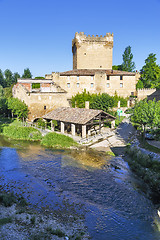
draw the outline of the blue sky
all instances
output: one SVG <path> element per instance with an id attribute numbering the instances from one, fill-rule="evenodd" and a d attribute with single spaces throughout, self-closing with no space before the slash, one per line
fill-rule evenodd
<path id="1" fill-rule="evenodd" d="M 91 0 L 72 1 L 36 0 L 0 0 L 0 68 L 3 71 L 8 68 L 13 72 L 18 72 L 22 75 L 24 68 L 28 67 L 34 76 L 43 76 L 54 71 L 64 71 L 72 69 L 72 40 L 76 32 L 83 32 L 88 35 L 104 35 L 108 32 L 114 33 L 113 65 L 117 65 L 122 63 L 122 55 L 126 47 L 130 44 L 137 70 L 140 70 L 143 65 L 145 60 L 150 53 L 155 53 L 157 58 L 157 63 L 160 64 L 160 0 L 137 0 L 133 1 L 125 0 L 101 0 L 97 1 Z"/>

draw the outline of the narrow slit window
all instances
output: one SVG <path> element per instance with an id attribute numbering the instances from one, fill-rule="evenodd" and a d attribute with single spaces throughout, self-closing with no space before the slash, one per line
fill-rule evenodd
<path id="1" fill-rule="evenodd" d="M 79 88 L 80 84 L 78 82 L 77 84 L 77 88 Z"/>
<path id="2" fill-rule="evenodd" d="M 110 80 L 110 76 L 108 74 L 107 76 L 107 80 Z"/>
<path id="3" fill-rule="evenodd" d="M 70 88 L 70 83 L 67 83 L 67 87 Z"/>
<path id="4" fill-rule="evenodd" d="M 95 87 L 94 86 L 94 83 L 91 83 L 91 88 Z"/>
<path id="5" fill-rule="evenodd" d="M 123 88 L 123 83 L 120 83 L 120 88 Z"/>
<path id="6" fill-rule="evenodd" d="M 120 76 L 120 80 L 123 80 L 123 76 Z"/>
<path id="7" fill-rule="evenodd" d="M 109 82 L 108 84 L 107 82 L 107 88 L 111 87 L 110 86 Z"/>

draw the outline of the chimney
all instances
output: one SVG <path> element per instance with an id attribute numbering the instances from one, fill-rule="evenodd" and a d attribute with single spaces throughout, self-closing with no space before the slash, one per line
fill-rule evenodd
<path id="1" fill-rule="evenodd" d="M 85 101 L 85 109 L 89 109 L 89 101 Z"/>

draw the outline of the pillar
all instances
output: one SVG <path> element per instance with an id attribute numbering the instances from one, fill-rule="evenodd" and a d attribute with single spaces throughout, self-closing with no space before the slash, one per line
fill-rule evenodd
<path id="1" fill-rule="evenodd" d="M 51 122 L 51 131 L 54 131 L 54 125 L 52 119 Z"/>
<path id="2" fill-rule="evenodd" d="M 64 133 L 64 127 L 65 125 L 62 121 L 61 123 L 61 133 Z"/>
<path id="3" fill-rule="evenodd" d="M 85 101 L 85 108 L 88 109 L 89 109 L 89 101 Z"/>
<path id="4" fill-rule="evenodd" d="M 111 129 L 115 128 L 115 120 L 114 120 L 112 121 L 111 122 Z"/>
<path id="5" fill-rule="evenodd" d="M 75 124 L 71 124 L 71 127 L 72 135 L 75 136 Z"/>
<path id="6" fill-rule="evenodd" d="M 82 138 L 86 138 L 86 125 L 82 125 Z"/>

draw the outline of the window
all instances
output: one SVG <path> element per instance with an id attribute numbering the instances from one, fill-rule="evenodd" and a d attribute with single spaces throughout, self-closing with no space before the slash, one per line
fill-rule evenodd
<path id="1" fill-rule="evenodd" d="M 86 53 L 83 54 L 86 55 Z"/>
<path id="2" fill-rule="evenodd" d="M 120 80 L 123 80 L 123 76 L 120 76 Z"/>
<path id="3" fill-rule="evenodd" d="M 120 83 L 120 88 L 123 88 L 123 83 Z"/>
<path id="4" fill-rule="evenodd" d="M 70 76 L 67 76 L 67 80 L 70 80 Z"/>
<path id="5" fill-rule="evenodd" d="M 77 84 L 77 88 L 79 88 L 80 84 L 78 82 Z"/>
<path id="6" fill-rule="evenodd" d="M 107 82 L 107 88 L 111 87 L 110 86 L 109 82 L 108 84 Z"/>
<path id="7" fill-rule="evenodd" d="M 99 67 L 102 68 L 102 66 Z"/>
<path id="8" fill-rule="evenodd" d="M 79 81 L 79 76 L 77 76 L 77 81 Z"/>
<path id="9" fill-rule="evenodd" d="M 44 106 L 44 110 L 46 110 L 46 106 Z"/>
<path id="10" fill-rule="evenodd" d="M 94 83 L 91 83 L 91 88 L 95 87 L 94 86 Z"/>
<path id="11" fill-rule="evenodd" d="M 110 76 L 108 74 L 107 76 L 107 80 L 110 80 Z"/>
<path id="12" fill-rule="evenodd" d="M 67 87 L 70 88 L 70 83 L 67 83 Z"/>
<path id="13" fill-rule="evenodd" d="M 94 80 L 94 76 L 91 76 L 91 80 L 93 81 Z"/>

